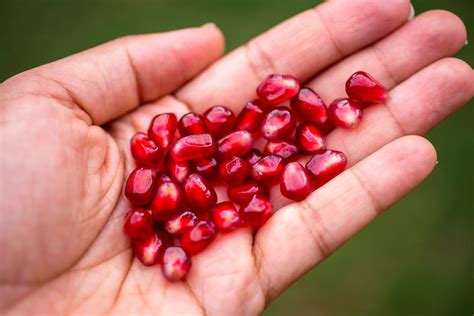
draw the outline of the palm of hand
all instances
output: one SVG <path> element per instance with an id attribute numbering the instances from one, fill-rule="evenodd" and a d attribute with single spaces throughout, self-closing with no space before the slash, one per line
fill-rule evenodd
<path id="1" fill-rule="evenodd" d="M 306 12 L 218 62 L 190 83 L 182 85 L 216 59 L 222 52 L 222 39 L 214 27 L 208 27 L 120 40 L 58 62 L 14 77 L 2 85 L 0 103 L 2 111 L 2 147 L 7 155 L 2 155 L 2 213 L 0 245 L 8 255 L 1 268 L 0 307 L 10 312 L 51 311 L 60 314 L 73 313 L 142 312 L 170 314 L 258 314 L 275 297 L 305 272 L 327 256 L 382 210 L 402 196 L 429 174 L 435 161 L 434 149 L 424 140 L 416 137 L 398 138 L 407 133 L 422 134 L 472 97 L 472 70 L 457 60 L 437 60 L 456 51 L 463 41 L 461 26 L 454 16 L 443 13 L 422 16 L 401 27 L 407 13 L 407 1 L 399 1 L 389 8 L 383 8 L 374 0 L 371 8 L 380 14 L 353 31 L 370 33 L 363 39 L 347 39 L 342 28 L 333 30 L 317 44 L 334 47 L 316 55 L 303 36 L 291 43 L 306 62 L 303 66 L 274 43 L 285 32 L 295 32 L 293 25 L 310 25 L 320 32 L 327 32 L 323 21 L 333 20 L 343 1 L 325 4 L 316 10 Z M 214 104 L 222 103 L 238 109 L 244 101 L 251 98 L 257 82 L 270 71 L 294 74 L 304 80 L 314 77 L 308 84 L 319 87 L 325 100 L 341 95 L 341 90 L 333 87 L 337 81 L 340 87 L 353 67 L 368 69 L 394 90 L 390 104 L 370 109 L 359 131 L 335 131 L 327 138 L 331 147 L 348 152 L 352 168 L 302 202 L 285 206 L 288 202 L 276 196 L 272 202 L 279 211 L 255 236 L 248 229 L 241 229 L 229 235 L 222 235 L 203 253 L 193 258 L 193 268 L 185 283 L 169 283 L 164 280 L 158 268 L 146 268 L 133 258 L 129 243 L 122 232 L 122 219 L 129 206 L 121 193 L 126 175 L 133 167 L 128 140 L 137 130 L 145 130 L 150 119 L 159 112 L 175 112 L 178 117 L 189 110 L 184 101 L 197 111 Z M 349 54 L 379 39 L 378 47 L 407 45 L 412 40 L 410 30 L 443 19 L 449 26 L 442 31 L 446 37 L 456 35 L 456 39 L 424 57 L 405 56 L 396 71 L 385 64 L 375 65 L 367 57 L 373 53 L 370 47 L 353 54 L 321 74 L 317 71 L 338 60 L 338 53 Z M 430 80 L 432 87 L 416 96 L 412 90 L 445 69 L 453 68 L 454 83 L 446 85 L 440 80 Z M 402 115 L 403 95 L 410 94 L 421 110 Z M 437 112 L 428 122 L 410 121 L 409 117 Z M 225 79 L 229 77 L 247 78 L 250 83 L 244 87 Z M 418 43 L 416 49 L 429 51 L 431 43 Z M 361 11 L 357 18 L 364 21 L 369 13 Z M 271 53 L 261 50 L 268 45 L 274 49 Z M 396 33 L 383 38 L 397 27 Z"/>

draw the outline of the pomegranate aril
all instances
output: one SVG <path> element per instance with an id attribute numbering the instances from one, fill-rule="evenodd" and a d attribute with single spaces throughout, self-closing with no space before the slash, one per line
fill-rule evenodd
<path id="1" fill-rule="evenodd" d="M 185 198 L 189 206 L 199 212 L 209 211 L 217 202 L 217 197 L 216 193 L 214 189 L 201 175 L 194 173 L 187 177 L 184 183 Z"/>
<path id="2" fill-rule="evenodd" d="M 252 165 L 263 157 L 262 153 L 257 149 L 253 148 L 243 157 L 250 165 Z"/>
<path id="3" fill-rule="evenodd" d="M 149 211 L 139 208 L 132 209 L 126 214 L 123 227 L 125 234 L 131 238 L 144 238 L 151 235 L 153 232 L 153 224 L 152 217 Z"/>
<path id="4" fill-rule="evenodd" d="M 281 140 L 289 136 L 294 130 L 296 126 L 296 120 L 292 112 L 289 108 L 285 107 L 276 107 L 269 112 L 265 115 L 261 127 L 261 131 L 263 136 L 268 140 L 272 141 L 276 141 Z"/>
<path id="5" fill-rule="evenodd" d="M 299 148 L 295 145 L 293 141 L 289 140 L 285 140 L 283 141 L 267 142 L 267 143 L 264 149 L 264 154 L 267 155 L 275 155 L 280 157 L 284 159 L 289 159 L 297 155 L 299 151 Z"/>
<path id="6" fill-rule="evenodd" d="M 339 151 L 331 150 L 327 150 L 322 153 L 316 154 L 307 162 L 306 167 L 308 173 L 314 182 L 314 186 L 318 187 L 326 183 L 339 174 L 343 172 L 347 164 L 347 159 L 344 153 Z"/>
<path id="7" fill-rule="evenodd" d="M 199 222 L 199 218 L 191 211 L 185 211 L 172 217 L 165 222 L 164 225 L 165 230 L 173 236 L 176 237 L 182 235 L 192 228 Z"/>
<path id="8" fill-rule="evenodd" d="M 217 155 L 218 159 L 222 160 L 226 160 L 234 156 L 242 157 L 244 155 L 253 147 L 254 143 L 254 139 L 251 133 L 247 131 L 243 130 L 238 130 L 230 133 L 218 140 L 217 145 Z"/>
<path id="9" fill-rule="evenodd" d="M 201 115 L 191 112 L 182 116 L 178 123 L 178 128 L 181 137 L 189 135 L 204 134 L 209 133 L 206 127 L 203 119 Z"/>
<path id="10" fill-rule="evenodd" d="M 131 172 L 127 180 L 125 188 L 125 195 L 129 200 L 133 204 L 138 206 L 147 204 L 152 200 L 154 192 L 155 186 L 155 180 L 156 176 L 155 171 L 149 168 L 138 167 Z"/>
<path id="11" fill-rule="evenodd" d="M 144 133 L 138 132 L 132 137 L 130 142 L 131 154 L 135 161 L 139 165 L 150 165 L 154 164 L 158 162 L 161 156 L 161 151 L 159 147 Z"/>
<path id="12" fill-rule="evenodd" d="M 182 280 L 185 278 L 191 267 L 191 259 L 181 247 L 169 247 L 164 251 L 161 266 L 162 273 L 165 278 L 169 281 L 173 282 Z"/>
<path id="13" fill-rule="evenodd" d="M 148 135 L 163 151 L 167 151 L 173 143 L 175 136 L 177 128 L 177 116 L 173 113 L 164 113 L 156 116 L 152 120 L 148 130 Z"/>
<path id="14" fill-rule="evenodd" d="M 291 106 L 299 121 L 308 121 L 315 122 L 319 124 L 323 124 L 328 119 L 327 112 L 327 108 L 320 96 L 311 89 L 307 87 L 301 89 L 296 97 L 292 99 Z"/>
<path id="15" fill-rule="evenodd" d="M 229 184 L 240 184 L 249 177 L 251 169 L 251 165 L 243 159 L 239 157 L 234 156 L 228 160 L 221 162 L 219 167 L 220 171 L 220 177 L 225 183 Z"/>
<path id="16" fill-rule="evenodd" d="M 367 73 L 362 71 L 358 71 L 349 78 L 346 83 L 346 92 L 349 98 L 357 101 L 365 105 L 376 104 L 385 102 L 387 97 L 388 93 L 386 88 Z"/>
<path id="17" fill-rule="evenodd" d="M 202 176 L 208 179 L 211 179 L 217 177 L 219 173 L 218 164 L 217 160 L 215 158 L 211 157 L 206 157 L 204 158 L 198 159 L 194 161 L 194 168 L 198 174 L 199 173 Z"/>
<path id="18" fill-rule="evenodd" d="M 181 247 L 186 251 L 186 253 L 192 256 L 204 250 L 215 238 L 217 233 L 215 225 L 209 221 L 200 221 L 191 229 L 182 236 L 180 240 Z"/>
<path id="19" fill-rule="evenodd" d="M 147 266 L 151 266 L 157 264 L 160 260 L 164 250 L 170 243 L 170 238 L 164 233 L 160 232 L 158 233 L 154 233 L 148 237 L 144 239 L 133 239 L 132 244 L 134 251 L 135 256 L 141 261 L 143 265 Z"/>
<path id="20" fill-rule="evenodd" d="M 267 186 L 263 182 L 254 180 L 250 180 L 240 185 L 234 186 L 229 186 L 227 190 L 228 195 L 230 200 L 235 203 L 240 205 L 248 203 L 252 198 L 253 196 L 257 194 L 268 197 L 269 193 Z"/>
<path id="21" fill-rule="evenodd" d="M 326 143 L 323 135 L 315 124 L 311 123 L 301 123 L 296 130 L 295 136 L 297 143 L 302 150 L 308 153 L 315 153 L 322 152 L 326 147 Z"/>
<path id="22" fill-rule="evenodd" d="M 280 190 L 283 196 L 295 201 L 300 201 L 304 199 L 308 196 L 311 191 L 311 185 L 306 171 L 304 167 L 298 162 L 291 162 L 286 165 L 282 173 L 280 185 Z"/>
<path id="23" fill-rule="evenodd" d="M 235 117 L 234 113 L 229 109 L 221 105 L 217 105 L 212 107 L 204 113 L 203 118 L 204 118 L 204 122 L 210 134 L 215 137 L 220 137 L 231 131 L 234 125 Z"/>
<path id="24" fill-rule="evenodd" d="M 317 126 L 319 130 L 323 135 L 327 135 L 335 129 L 337 127 L 331 122 L 332 121 L 328 119 L 325 123 L 321 124 L 317 124 Z"/>
<path id="25" fill-rule="evenodd" d="M 242 221 L 246 226 L 255 227 L 259 227 L 263 225 L 272 215 L 273 211 L 272 206 L 266 197 L 263 196 L 263 195 L 255 194 L 248 203 L 242 206 L 239 211 L 240 217 Z"/>
<path id="26" fill-rule="evenodd" d="M 300 85 L 297 79 L 290 75 L 286 75 L 272 74 L 265 79 L 257 88 L 257 94 L 259 98 L 263 103 L 272 105 L 276 105 L 291 99 L 293 97 L 299 92 Z"/>
<path id="27" fill-rule="evenodd" d="M 253 132 L 259 129 L 264 116 L 264 112 L 262 108 L 258 104 L 262 102 L 255 102 L 259 100 L 255 100 L 247 103 L 237 117 L 235 123 L 235 129 L 240 130 L 246 130 L 250 132 Z"/>
<path id="28" fill-rule="evenodd" d="M 198 134 L 194 135 L 185 136 L 177 140 L 173 145 L 170 152 L 174 160 L 181 161 L 190 160 L 202 158 L 210 155 L 215 152 L 216 146 L 214 140 L 210 134 Z"/>
<path id="29" fill-rule="evenodd" d="M 283 158 L 275 155 L 270 155 L 262 158 L 258 161 L 252 166 L 252 177 L 256 180 L 258 180 L 266 182 L 270 182 L 278 177 L 281 173 L 284 167 Z"/>
<path id="30" fill-rule="evenodd" d="M 151 204 L 152 213 L 154 221 L 161 221 L 165 220 L 178 211 L 182 203 L 183 197 L 182 189 L 178 183 L 172 180 L 168 181 L 164 181 L 159 185 L 157 187 L 156 193 Z"/>
<path id="31" fill-rule="evenodd" d="M 341 98 L 333 101 L 329 107 L 328 112 L 329 118 L 333 124 L 338 127 L 345 128 L 353 128 L 357 127 L 362 119 L 362 110 L 359 103 L 353 100 L 345 98 Z"/>
<path id="32" fill-rule="evenodd" d="M 191 169 L 190 164 L 188 161 L 180 161 L 174 160 L 171 156 L 167 155 L 166 161 L 165 166 L 166 164 L 166 170 L 169 175 L 179 182 L 182 183 L 186 177 L 190 174 Z"/>
<path id="33" fill-rule="evenodd" d="M 224 233 L 232 232 L 233 231 L 240 227 L 241 223 L 240 216 L 237 210 L 232 202 L 226 201 L 217 204 L 211 211 L 210 214 L 212 220 L 215 224 L 217 226 L 218 230 Z"/>

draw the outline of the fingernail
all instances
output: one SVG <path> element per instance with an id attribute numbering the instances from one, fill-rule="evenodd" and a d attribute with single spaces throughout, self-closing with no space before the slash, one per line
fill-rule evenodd
<path id="1" fill-rule="evenodd" d="M 201 26 L 201 28 L 217 28 L 216 24 L 211 22 L 210 22 L 208 23 L 207 23 Z"/>
<path id="2" fill-rule="evenodd" d="M 412 3 L 410 3 L 410 13 L 408 17 L 408 20 L 412 20 L 415 16 L 415 11 L 414 7 Z"/>

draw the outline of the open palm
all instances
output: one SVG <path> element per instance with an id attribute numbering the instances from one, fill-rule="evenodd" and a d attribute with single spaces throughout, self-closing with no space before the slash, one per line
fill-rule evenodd
<path id="1" fill-rule="evenodd" d="M 334 251 L 381 212 L 416 186 L 429 174 L 436 162 L 436 153 L 430 143 L 417 135 L 423 134 L 472 98 L 474 85 L 472 68 L 458 59 L 448 58 L 464 45 L 466 34 L 462 21 L 446 11 L 427 12 L 408 22 L 409 1 L 333 0 L 292 18 L 222 58 L 223 37 L 214 25 L 166 33 L 126 37 L 15 76 L 0 85 L 1 136 L 0 229 L 0 247 L 3 253 L 0 268 L 0 310 L 2 314 L 94 314 L 119 313 L 243 315 L 259 314 L 277 296 L 301 276 Z M 174 112 L 179 116 L 189 111 L 201 112 L 212 105 L 223 104 L 237 111 L 254 96 L 254 88 L 270 73 L 292 74 L 315 90 L 328 102 L 344 94 L 343 81 L 356 70 L 367 70 L 391 90 L 388 103 L 366 109 L 363 123 L 355 130 L 334 130 L 328 137 L 328 147 L 346 152 L 350 168 L 300 203 L 290 203 L 277 194 L 271 194 L 276 213 L 255 235 L 246 228 L 227 235 L 220 235 L 208 249 L 193 258 L 193 267 L 185 282 L 168 283 L 157 267 L 145 268 L 133 257 L 129 242 L 122 232 L 123 217 L 129 206 L 122 193 L 125 177 L 134 166 L 129 153 L 129 139 L 138 130 L 144 131 L 152 117 L 161 112 Z"/>

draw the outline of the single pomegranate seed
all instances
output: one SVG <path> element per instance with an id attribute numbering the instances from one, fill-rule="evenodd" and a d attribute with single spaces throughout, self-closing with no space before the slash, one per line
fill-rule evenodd
<path id="1" fill-rule="evenodd" d="M 251 165 L 243 159 L 235 156 L 221 163 L 219 168 L 220 170 L 220 177 L 225 183 L 230 184 L 240 184 L 249 177 L 251 169 Z"/>
<path id="2" fill-rule="evenodd" d="M 240 227 L 241 223 L 239 214 L 233 203 L 229 201 L 225 201 L 217 204 L 211 211 L 210 214 L 213 221 L 219 230 L 220 231 L 226 233 L 231 232 L 235 230 Z"/>
<path id="3" fill-rule="evenodd" d="M 296 120 L 290 109 L 285 107 L 276 107 L 265 115 L 261 127 L 261 131 L 263 136 L 270 141 L 274 141 L 281 140 L 289 136 L 294 130 L 296 126 Z"/>
<path id="4" fill-rule="evenodd" d="M 289 159 L 297 155 L 299 151 L 299 148 L 295 145 L 293 141 L 289 140 L 283 140 L 285 141 L 267 142 L 267 143 L 264 149 L 264 154 L 267 155 L 275 155 L 280 157 L 284 159 Z"/>
<path id="5" fill-rule="evenodd" d="M 217 196 L 215 191 L 213 187 L 201 176 L 199 174 L 193 173 L 185 180 L 184 185 L 185 196 L 186 200 L 190 207 L 195 209 L 199 212 L 209 211 L 217 202 Z"/>
<path id="6" fill-rule="evenodd" d="M 259 129 L 264 116 L 264 112 L 262 108 L 257 104 L 262 103 L 258 100 L 254 100 L 247 103 L 237 117 L 235 123 L 235 129 L 240 130 L 246 130 L 250 132 L 253 132 Z"/>
<path id="7" fill-rule="evenodd" d="M 181 137 L 189 135 L 204 134 L 209 133 L 206 127 L 203 119 L 201 115 L 191 112 L 182 116 L 178 123 L 178 128 Z"/>
<path id="8" fill-rule="evenodd" d="M 180 161 L 196 159 L 205 157 L 211 155 L 215 151 L 216 147 L 214 140 L 210 134 L 198 134 L 196 135 L 191 135 L 183 137 L 177 140 L 173 145 L 170 152 L 174 160 Z"/>
<path id="9" fill-rule="evenodd" d="M 166 170 L 168 173 L 170 175 L 179 182 L 182 183 L 184 180 L 189 174 L 191 169 L 190 164 L 188 161 L 178 161 L 174 160 L 171 156 L 167 155 L 166 161 L 165 166 L 166 164 Z"/>
<path id="10" fill-rule="evenodd" d="M 354 128 L 358 126 L 362 118 L 362 110 L 360 104 L 353 100 L 345 98 L 341 98 L 333 101 L 329 107 L 328 112 L 329 118 L 332 122 L 335 125 L 342 128 Z"/>
<path id="11" fill-rule="evenodd" d="M 261 181 L 250 180 L 240 185 L 228 187 L 227 192 L 230 200 L 235 203 L 240 205 L 247 204 L 251 200 L 253 196 L 257 194 L 268 197 L 269 193 L 267 186 Z"/>
<path id="12" fill-rule="evenodd" d="M 175 137 L 177 126 L 177 116 L 173 113 L 164 113 L 156 116 L 152 120 L 148 130 L 148 136 L 164 151 L 168 151 L 173 142 Z"/>
<path id="13" fill-rule="evenodd" d="M 257 149 L 253 148 L 243 157 L 250 165 L 252 165 L 263 157 L 262 153 Z"/>
<path id="14" fill-rule="evenodd" d="M 203 114 L 205 124 L 210 134 L 215 137 L 220 137 L 231 131 L 234 125 L 235 117 L 234 113 L 229 109 L 223 106 L 218 105 L 212 107 Z"/>
<path id="15" fill-rule="evenodd" d="M 142 165 L 150 165 L 158 162 L 161 156 L 161 152 L 159 147 L 144 133 L 138 132 L 131 139 L 130 144 L 131 152 L 132 156 L 137 164 Z"/>
<path id="16" fill-rule="evenodd" d="M 326 143 L 323 134 L 319 130 L 315 124 L 311 123 L 301 123 L 296 130 L 295 137 L 300 148 L 304 151 L 308 153 L 317 153 L 323 151 L 326 147 Z"/>
<path id="17" fill-rule="evenodd" d="M 315 186 L 318 187 L 326 183 L 339 174 L 344 171 L 347 164 L 347 159 L 344 153 L 338 151 L 332 150 L 327 150 L 322 153 L 314 155 L 306 164 L 306 168 L 309 174 L 314 181 Z"/>
<path id="18" fill-rule="evenodd" d="M 163 182 L 170 182 L 172 181 L 171 177 L 167 174 L 163 172 L 159 172 L 156 178 L 156 187 L 160 186 Z"/>
<path id="19" fill-rule="evenodd" d="M 273 212 L 272 207 L 270 203 L 267 198 L 259 194 L 255 194 L 248 203 L 242 206 L 239 211 L 240 216 L 242 221 L 246 226 L 255 227 L 259 227 L 263 225 L 271 216 Z"/>
<path id="20" fill-rule="evenodd" d="M 159 233 L 154 233 L 148 237 L 144 239 L 133 239 L 132 244 L 134 250 L 135 256 L 141 261 L 143 265 L 147 266 L 151 266 L 157 264 L 160 260 L 164 250 L 170 243 L 169 236 L 165 235 L 165 234 L 161 232 Z"/>
<path id="21" fill-rule="evenodd" d="M 170 181 L 164 181 L 159 185 L 157 186 L 157 190 L 154 198 L 151 204 L 152 213 L 154 221 L 161 221 L 165 220 L 178 211 L 183 199 L 183 195 L 182 190 L 178 183 L 172 180 Z"/>
<path id="22" fill-rule="evenodd" d="M 280 190 L 283 196 L 295 201 L 300 201 L 304 199 L 308 196 L 311 191 L 311 187 L 309 178 L 305 169 L 299 162 L 291 162 L 286 165 L 283 171 L 280 184 Z"/>
<path id="23" fill-rule="evenodd" d="M 272 105 L 276 105 L 288 100 L 294 97 L 298 92 L 300 87 L 299 83 L 297 79 L 290 75 L 284 75 L 272 74 L 265 79 L 257 88 L 257 94 L 259 98 L 263 103 Z"/>
<path id="24" fill-rule="evenodd" d="M 199 174 L 208 179 L 211 179 L 217 177 L 219 173 L 218 164 L 217 160 L 215 158 L 211 157 L 206 157 L 204 158 L 198 159 L 194 161 L 194 168 Z"/>
<path id="25" fill-rule="evenodd" d="M 138 167 L 131 172 L 127 180 L 125 188 L 125 196 L 129 199 L 132 204 L 137 205 L 144 205 L 151 201 L 153 197 L 155 186 L 155 181 L 156 175 L 154 170 L 148 168 Z"/>
<path id="26" fill-rule="evenodd" d="M 362 71 L 358 71 L 349 78 L 346 83 L 346 92 L 349 98 L 357 101 L 365 105 L 383 103 L 387 98 L 388 93 L 386 88 L 367 73 Z"/>
<path id="27" fill-rule="evenodd" d="M 181 280 L 185 278 L 191 267 L 191 258 L 188 257 L 186 253 L 181 247 L 168 247 L 164 252 L 162 260 L 161 268 L 163 276 L 169 281 L 173 282 Z"/>
<path id="28" fill-rule="evenodd" d="M 183 235 L 180 240 L 181 246 L 190 256 L 194 255 L 202 251 L 215 239 L 217 232 L 215 226 L 212 222 L 206 221 L 201 221 L 194 227 Z"/>
<path id="29" fill-rule="evenodd" d="M 198 217 L 194 213 L 190 211 L 185 211 L 172 217 L 165 222 L 164 225 L 165 230 L 173 236 L 177 237 L 182 235 L 195 226 L 199 221 Z"/>
<path id="30" fill-rule="evenodd" d="M 291 107 L 297 117 L 299 121 L 308 121 L 315 122 L 319 124 L 322 124 L 327 121 L 327 109 L 325 104 L 318 94 L 308 87 L 305 87 L 300 90 L 297 97 L 294 98 L 291 103 Z"/>
<path id="31" fill-rule="evenodd" d="M 141 208 L 135 208 L 126 213 L 124 224 L 124 231 L 126 235 L 132 238 L 144 238 L 151 235 L 153 232 L 153 225 L 151 213 Z"/>
<path id="32" fill-rule="evenodd" d="M 271 155 L 269 156 L 265 156 L 255 163 L 252 167 L 252 177 L 256 180 L 258 180 L 266 182 L 270 182 L 276 178 L 280 175 L 283 169 L 283 158 L 275 155 Z"/>
<path id="33" fill-rule="evenodd" d="M 229 133 L 218 141 L 217 144 L 217 155 L 220 160 L 226 160 L 234 156 L 242 157 L 244 155 L 252 148 L 254 143 L 254 139 L 250 132 L 243 130 L 240 130 Z"/>

